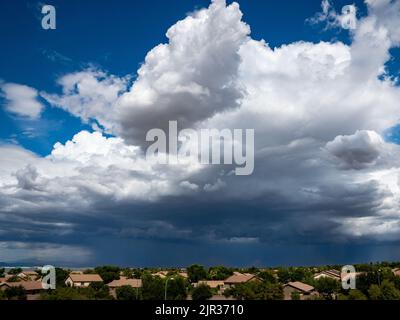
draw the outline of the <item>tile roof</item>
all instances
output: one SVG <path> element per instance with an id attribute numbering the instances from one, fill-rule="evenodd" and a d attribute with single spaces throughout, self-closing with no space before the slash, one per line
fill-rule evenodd
<path id="1" fill-rule="evenodd" d="M 34 275 L 34 276 L 39 274 L 35 271 L 32 270 L 28 271 L 30 270 L 26 271 L 22 271 L 21 273 L 25 274 L 26 275 Z"/>
<path id="2" fill-rule="evenodd" d="M 43 289 L 41 281 L 22 281 L 18 282 L 10 282 L 0 284 L 3 285 L 10 287 L 17 287 L 21 286 L 27 291 L 41 290 Z"/>
<path id="3" fill-rule="evenodd" d="M 315 275 L 314 274 L 314 278 L 316 278 L 322 276 L 338 279 L 340 280 L 341 278 L 340 272 L 336 270 L 333 269 L 329 270 L 323 271 Z"/>
<path id="4" fill-rule="evenodd" d="M 291 287 L 299 290 L 306 293 L 310 292 L 314 290 L 314 287 L 304 283 L 297 281 L 295 282 L 290 282 L 285 285 L 285 286 L 289 286 Z"/>
<path id="5" fill-rule="evenodd" d="M 74 282 L 101 282 L 103 281 L 99 274 L 75 274 L 71 273 L 69 276 L 70 279 Z"/>
<path id="6" fill-rule="evenodd" d="M 111 288 L 114 288 L 124 286 L 130 286 L 135 288 L 139 288 L 142 287 L 142 280 L 140 279 L 131 279 L 124 277 L 119 278 L 121 279 L 115 280 L 114 280 L 107 285 Z"/>
<path id="7" fill-rule="evenodd" d="M 224 279 L 224 283 L 229 284 L 233 284 L 244 283 L 249 281 L 256 277 L 255 275 L 247 273 L 234 272 L 234 274 L 226 279 L 225 281 Z"/>

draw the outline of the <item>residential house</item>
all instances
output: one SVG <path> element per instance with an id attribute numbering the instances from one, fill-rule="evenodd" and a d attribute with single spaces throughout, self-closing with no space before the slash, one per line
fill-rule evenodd
<path id="1" fill-rule="evenodd" d="M 175 274 L 178 276 L 182 277 L 186 279 L 188 278 L 188 275 L 186 271 L 184 271 L 180 270 L 179 272 L 164 270 L 162 270 L 155 273 L 152 273 L 152 276 L 157 276 L 163 279 L 167 277 L 169 273 L 170 274 L 172 275 Z"/>
<path id="2" fill-rule="evenodd" d="M 125 277 L 120 277 L 120 279 L 116 280 L 114 280 L 108 284 L 107 285 L 110 289 L 110 294 L 114 297 L 116 298 L 116 289 L 123 286 L 131 286 L 132 288 L 136 288 L 137 290 L 142 287 L 142 280 L 140 279 L 132 279 Z"/>
<path id="3" fill-rule="evenodd" d="M 313 296 L 317 296 L 319 294 L 315 291 L 314 287 L 304 283 L 297 281 L 295 282 L 290 282 L 283 286 L 284 298 L 286 300 L 292 300 L 293 294 L 297 293 L 300 297 L 301 300 L 305 300 Z"/>
<path id="4" fill-rule="evenodd" d="M 27 280 L 29 281 L 11 282 L 6 282 L 0 283 L 0 290 L 5 290 L 8 288 L 17 287 L 21 286 L 25 291 L 27 296 L 27 300 L 37 300 L 39 297 L 41 292 L 44 290 L 41 281 L 37 281 Z"/>
<path id="5" fill-rule="evenodd" d="M 393 274 L 396 276 L 400 276 L 400 268 L 394 268 L 396 269 L 392 269 Z"/>
<path id="6" fill-rule="evenodd" d="M 339 271 L 332 269 L 330 270 L 323 271 L 314 275 L 314 280 L 317 280 L 323 278 L 329 278 L 340 281 L 341 279 L 341 275 Z"/>
<path id="7" fill-rule="evenodd" d="M 238 284 L 245 283 L 253 281 L 261 281 L 257 276 L 253 274 L 247 273 L 234 272 L 234 274 L 226 279 L 225 281 L 224 279 L 224 289 L 231 287 Z"/>
<path id="8" fill-rule="evenodd" d="M 29 280 L 36 280 L 39 276 L 39 275 L 36 271 L 32 271 L 26 270 L 27 271 L 23 271 L 17 275 L 20 279 L 28 281 Z"/>
<path id="9" fill-rule="evenodd" d="M 102 282 L 103 282 L 102 278 L 97 274 L 75 274 L 71 273 L 65 282 L 66 285 L 72 287 L 88 287 L 91 283 Z"/>

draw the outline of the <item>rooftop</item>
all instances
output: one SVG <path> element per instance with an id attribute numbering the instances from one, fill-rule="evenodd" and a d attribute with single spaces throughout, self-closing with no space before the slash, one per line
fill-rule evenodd
<path id="1" fill-rule="evenodd" d="M 297 289 L 305 293 L 308 293 L 314 290 L 314 287 L 310 285 L 297 281 L 295 282 L 290 282 L 285 285 L 285 286 L 289 286 L 293 288 Z"/>
<path id="2" fill-rule="evenodd" d="M 101 282 L 103 281 L 99 274 L 77 274 L 71 273 L 69 276 L 70 279 L 74 282 Z"/>
<path id="3" fill-rule="evenodd" d="M 256 276 L 252 274 L 246 273 L 234 272 L 234 274 L 226 279 L 225 281 L 224 279 L 224 283 L 230 284 L 234 284 L 243 283 L 247 282 L 255 278 Z"/>
<path id="4" fill-rule="evenodd" d="M 0 286 L 4 286 L 3 285 L 10 287 L 17 287 L 22 286 L 26 291 L 41 290 L 43 289 L 41 281 L 21 281 L 19 282 L 7 282 L 0 284 Z"/>
<path id="5" fill-rule="evenodd" d="M 124 277 L 119 278 L 121 279 L 115 280 L 114 280 L 107 285 L 111 288 L 113 288 L 125 286 L 130 286 L 135 288 L 139 288 L 142 287 L 142 280 L 140 279 L 131 279 Z"/>

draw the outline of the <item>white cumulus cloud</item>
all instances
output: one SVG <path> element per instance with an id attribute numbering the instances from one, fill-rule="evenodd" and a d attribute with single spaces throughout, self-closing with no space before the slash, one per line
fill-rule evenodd
<path id="1" fill-rule="evenodd" d="M 6 101 L 5 106 L 6 110 L 16 115 L 30 118 L 35 119 L 39 117 L 44 107 L 38 100 L 38 94 L 37 90 L 28 86 L 14 83 L 5 83 L 0 85 L 0 87 L 2 94 Z"/>

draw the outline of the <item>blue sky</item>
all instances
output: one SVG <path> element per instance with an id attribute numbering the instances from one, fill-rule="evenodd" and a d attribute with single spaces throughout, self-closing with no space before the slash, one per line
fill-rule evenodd
<path id="1" fill-rule="evenodd" d="M 41 1 L 3 1 L 0 5 L 0 200 L 0 262 L 26 261 L 75 265 L 110 263 L 133 265 L 183 265 L 196 262 L 206 264 L 257 265 L 343 263 L 362 261 L 399 259 L 398 175 L 399 111 L 400 36 L 399 32 L 400 2 L 381 0 L 368 4 L 363 1 L 332 0 L 324 17 L 320 0 L 257 1 L 239 0 L 240 9 L 228 1 L 173 0 L 169 1 L 52 1 L 57 13 L 57 30 L 41 29 Z M 228 174 L 231 168 L 153 167 L 135 148 L 142 149 L 144 132 L 175 118 L 195 127 L 210 126 L 217 128 L 254 128 L 256 133 L 256 167 L 252 177 L 234 177 Z M 357 9 L 357 28 L 351 32 L 340 27 L 341 7 L 353 4 Z M 28 105 L 42 107 L 36 116 L 21 116 Z M 29 97 L 21 101 L 22 91 Z"/>

